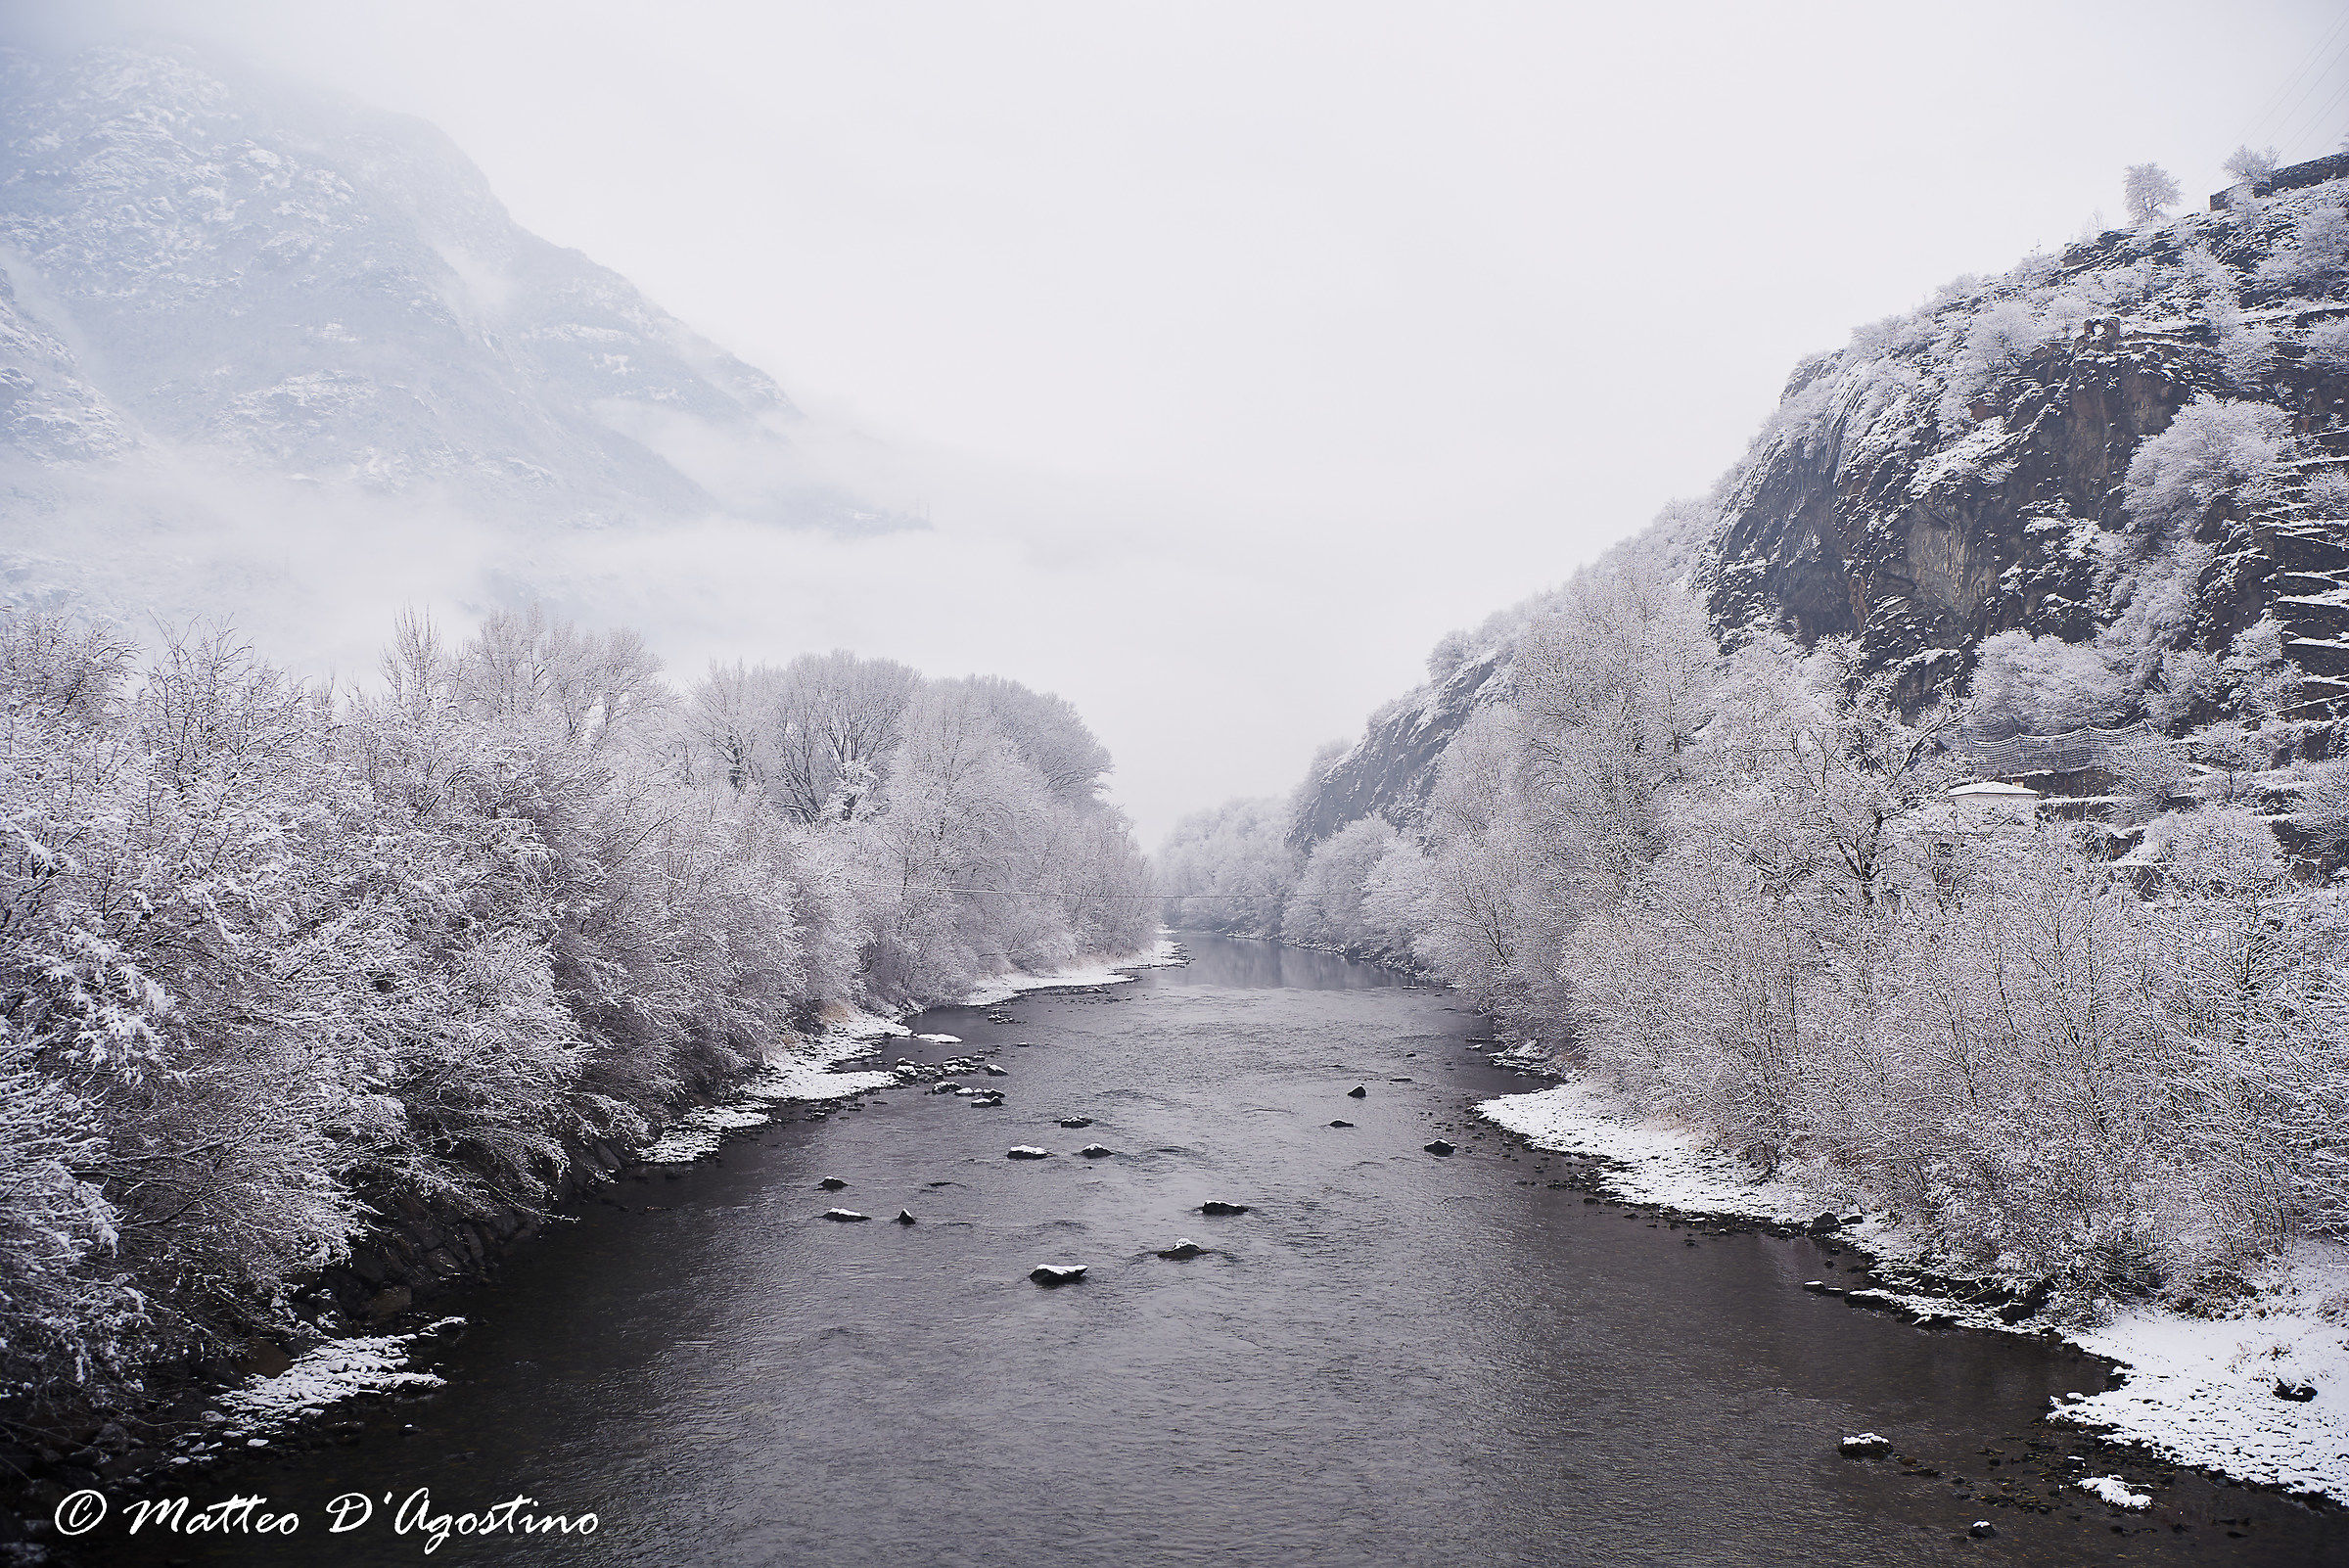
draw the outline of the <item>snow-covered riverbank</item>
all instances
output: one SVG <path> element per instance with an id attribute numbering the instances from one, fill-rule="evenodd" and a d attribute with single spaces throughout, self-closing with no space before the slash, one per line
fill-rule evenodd
<path id="1" fill-rule="evenodd" d="M 2349 1502 L 2349 1248 L 2308 1245 L 2258 1281 L 2260 1293 L 2239 1315 L 2200 1319 L 2151 1308 L 2136 1308 L 2096 1326 L 2047 1325 L 2034 1318 L 2010 1325 L 1990 1311 L 1945 1298 L 1881 1291 L 1860 1294 L 1872 1305 L 1892 1305 L 1969 1327 L 2033 1334 L 2047 1329 L 2126 1368 L 2121 1387 L 2057 1406 L 2049 1416 L 2157 1451 L 2175 1460 L 2245 1480 Z M 1775 1223 L 1802 1222 L 1835 1206 L 1791 1178 L 1756 1180 L 1751 1169 L 1682 1128 L 1637 1116 L 1589 1082 L 1571 1081 L 1551 1088 L 1483 1102 L 1479 1114 L 1540 1146 L 1591 1159 L 1604 1167 L 1603 1190 L 1626 1201 Z M 1838 1238 L 1889 1265 L 1923 1265 L 1921 1240 L 1879 1215 L 1865 1214 L 1836 1231 Z"/>
<path id="2" fill-rule="evenodd" d="M 880 1040 L 912 1037 L 912 1029 L 902 1021 L 837 1004 L 826 1011 L 822 1028 L 801 1049 L 775 1061 L 722 1101 L 687 1112 L 634 1156 L 639 1162 L 683 1165 L 715 1151 L 727 1132 L 766 1124 L 778 1106 L 788 1103 L 841 1100 L 896 1084 L 898 1076 L 887 1070 L 838 1071 L 839 1064 L 869 1055 Z M 986 980 L 958 1005 L 986 1008 L 1036 991 L 1096 987 L 1129 982 L 1137 970 L 1184 963 L 1178 944 L 1163 937 L 1144 952 L 1041 974 L 1008 973 Z M 945 1041 L 951 1037 L 922 1037 Z"/>

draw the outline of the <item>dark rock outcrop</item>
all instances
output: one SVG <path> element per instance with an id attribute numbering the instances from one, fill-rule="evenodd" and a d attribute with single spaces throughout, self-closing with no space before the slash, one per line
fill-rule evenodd
<path id="1" fill-rule="evenodd" d="M 1478 708 L 1507 698 L 1508 649 L 1503 646 L 1463 663 L 1441 681 L 1424 686 L 1372 716 L 1361 739 L 1325 771 L 1301 798 L 1290 827 L 1290 843 L 1304 850 L 1354 822 L 1376 814 L 1403 828 L 1418 822 L 1437 778 L 1437 764 L 1446 746 Z"/>

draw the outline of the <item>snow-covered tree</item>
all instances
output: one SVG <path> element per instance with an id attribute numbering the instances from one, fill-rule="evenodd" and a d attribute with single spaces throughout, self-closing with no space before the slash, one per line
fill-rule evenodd
<path id="1" fill-rule="evenodd" d="M 2151 162 L 2128 166 L 2124 181 L 2124 204 L 2134 224 L 2142 225 L 2156 220 L 2181 199 L 2181 190 L 2175 178 L 2157 164 Z"/>
<path id="2" fill-rule="evenodd" d="M 2249 187 L 2272 176 L 2279 163 L 2279 151 L 2274 147 L 2256 150 L 2246 145 L 2240 146 L 2223 161 L 2222 166 L 2236 186 Z"/>

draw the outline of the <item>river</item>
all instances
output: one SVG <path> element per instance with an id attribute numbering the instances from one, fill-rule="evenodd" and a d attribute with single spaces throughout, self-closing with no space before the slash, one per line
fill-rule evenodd
<path id="1" fill-rule="evenodd" d="M 446 1303 L 468 1325 L 418 1346 L 444 1389 L 371 1407 L 340 1443 L 256 1456 L 186 1483 L 199 1502 L 243 1489 L 304 1515 L 293 1541 L 90 1538 L 94 1561 L 725 1565 L 1744 1564 L 2349 1562 L 2349 1515 L 2182 1474 L 2142 1517 L 2051 1483 L 2086 1441 L 2036 1424 L 2051 1394 L 2103 1387 L 2102 1366 L 2059 1344 L 1918 1327 L 1800 1289 L 1834 1259 L 1815 1240 L 1681 1230 L 1555 1183 L 1566 1165 L 1473 1120 L 1475 1100 L 1536 1086 L 1483 1059 L 1477 1020 L 1449 996 L 1342 958 L 1193 937 L 1194 963 L 1095 992 L 1023 996 L 1000 1025 L 968 1008 L 933 1011 L 918 1026 L 963 1045 L 893 1045 L 889 1054 L 993 1052 L 1001 1108 L 899 1086 L 820 1119 L 805 1111 L 728 1141 L 719 1159 L 619 1188 L 509 1261 L 498 1280 Z M 439 1508 L 479 1508 L 523 1492 L 548 1512 L 598 1514 L 592 1540 L 450 1539 L 429 1557 L 382 1502 L 369 1526 L 327 1538 L 325 1502 L 343 1492 L 402 1498 L 425 1486 Z M 1925 1473 L 1838 1456 L 1840 1436 L 1883 1432 Z M 1036 1264 L 1084 1265 L 1081 1283 L 1045 1289 L 1027 1277 Z M 2052 1511 L 1985 1504 L 2005 1479 Z M 1185 1262 L 1155 1256 L 1184 1235 L 1210 1250 Z M 826 1222 L 835 1204 L 872 1214 L 871 1223 Z M 1249 1205 L 1234 1218 L 1199 1214 L 1208 1199 Z M 1051 1159 L 1009 1161 L 1013 1144 L 1045 1146 Z"/>

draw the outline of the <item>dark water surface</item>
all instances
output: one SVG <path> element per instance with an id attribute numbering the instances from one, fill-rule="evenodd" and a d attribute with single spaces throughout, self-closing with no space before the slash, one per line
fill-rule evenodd
<path id="1" fill-rule="evenodd" d="M 1980 1502 L 1999 1483 L 1985 1447 L 2017 1456 L 2051 1394 L 2104 1386 L 2100 1366 L 2057 1345 L 1919 1328 L 1800 1291 L 1826 1262 L 1814 1241 L 1688 1234 L 1545 1185 L 1563 1166 L 1471 1121 L 1474 1100 L 1532 1087 L 1465 1046 L 1477 1024 L 1448 996 L 1332 957 L 1201 938 L 1192 964 L 1103 992 L 1022 998 L 1006 1027 L 949 1008 L 922 1023 L 997 1056 L 1008 1104 L 990 1111 L 907 1086 L 849 1111 L 738 1135 L 717 1162 L 619 1191 L 511 1261 L 498 1282 L 450 1303 L 470 1323 L 419 1357 L 448 1387 L 375 1409 L 359 1444 L 263 1458 L 190 1482 L 197 1500 L 254 1491 L 306 1516 L 287 1544 L 90 1541 L 92 1560 L 135 1562 L 792 1564 L 1484 1564 L 2349 1563 L 2349 1519 L 2188 1475 L 2162 1491 L 2152 1516 L 2124 1516 L 2076 1492 L 2046 1515 Z M 456 1509 L 528 1494 L 551 1511 L 599 1513 L 600 1535 L 575 1542 L 451 1539 L 432 1555 L 387 1523 L 327 1538 L 324 1503 L 341 1492 L 404 1495 L 422 1485 Z M 1838 1437 L 1872 1427 L 1940 1476 L 1838 1457 Z M 1026 1278 L 1037 1263 L 1086 1264 L 1086 1280 L 1055 1291 Z M 1185 1234 L 1214 1250 L 1185 1264 L 1152 1255 Z M 835 1202 L 874 1215 L 867 1225 L 820 1221 Z M 1211 1197 L 1254 1206 L 1236 1219 L 1195 1213 Z M 1420 1150 L 1441 1130 L 1462 1148 L 1449 1161 Z M 1053 1149 L 1049 1161 L 1007 1161 L 1015 1142 Z M 1963 1539 L 1986 1516 L 1996 1540 Z M 1076 1158 L 1094 1139 L 1116 1158 Z"/>

